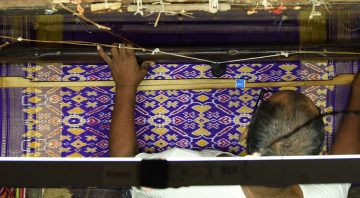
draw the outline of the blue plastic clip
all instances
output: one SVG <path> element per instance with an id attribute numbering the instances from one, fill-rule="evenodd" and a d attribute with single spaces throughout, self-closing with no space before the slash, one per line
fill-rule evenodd
<path id="1" fill-rule="evenodd" d="M 240 89 L 245 88 L 245 80 L 241 79 L 236 79 L 235 88 Z"/>

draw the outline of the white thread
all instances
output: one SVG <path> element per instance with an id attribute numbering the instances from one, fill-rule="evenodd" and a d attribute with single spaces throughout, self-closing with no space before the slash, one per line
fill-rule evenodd
<path id="1" fill-rule="evenodd" d="M 141 14 L 139 15 L 144 16 L 143 8 L 144 10 L 143 5 L 143 4 L 142 0 L 136 0 L 136 2 L 137 8 L 135 13 L 134 14 L 134 15 Z"/>
<path id="2" fill-rule="evenodd" d="M 183 55 L 174 53 L 167 52 L 161 51 L 159 51 L 159 53 L 168 55 L 172 56 L 179 57 L 192 60 L 198 60 L 196 61 L 211 63 L 218 64 L 219 62 L 212 61 L 210 60 L 204 59 L 193 57 Z"/>
<path id="3" fill-rule="evenodd" d="M 158 15 L 154 24 L 154 27 L 157 27 L 159 21 L 162 13 L 165 13 L 166 15 L 167 12 L 165 8 L 165 3 L 161 0 L 159 2 L 160 6 L 161 4 L 161 9 L 162 10 L 158 11 Z M 168 2 L 167 4 L 169 4 Z"/>
<path id="4" fill-rule="evenodd" d="M 321 12 L 317 11 L 316 8 L 322 5 L 324 6 L 327 12 L 329 12 L 329 10 L 328 6 L 331 6 L 325 1 L 327 0 L 309 0 L 312 4 L 312 10 L 309 16 L 310 21 L 315 16 L 321 16 Z"/>
<path id="5" fill-rule="evenodd" d="M 310 0 L 310 3 L 311 1 L 313 5 L 312 6 L 312 10 L 309 16 L 310 21 L 312 19 L 313 19 L 314 16 L 321 16 L 321 13 L 317 11 L 316 12 L 316 7 L 320 5 L 318 0 Z"/>
<path id="6" fill-rule="evenodd" d="M 161 9 L 163 9 L 160 11 L 166 13 L 165 4 L 162 0 L 160 0 L 159 3 L 161 5 Z"/>
<path id="7" fill-rule="evenodd" d="M 161 52 L 159 48 L 155 48 L 152 52 L 151 55 L 154 55 Z"/>
<path id="8" fill-rule="evenodd" d="M 360 53 L 356 52 L 335 52 L 331 51 L 331 52 L 326 51 L 322 52 L 316 51 L 296 51 L 284 52 L 284 51 L 276 54 L 263 56 L 253 57 L 249 58 L 232 60 L 219 62 L 188 56 L 175 53 L 160 51 L 159 47 L 154 49 L 155 50 L 151 50 L 143 48 L 135 48 L 123 47 L 120 43 L 118 46 L 119 48 L 136 49 L 134 50 L 150 51 L 152 56 L 158 53 L 179 57 L 187 59 L 195 60 L 203 62 L 220 64 L 223 63 L 228 63 L 245 61 L 249 60 L 262 59 L 274 57 L 283 56 L 288 57 L 289 55 L 296 54 L 344 54 L 359 55 Z M 46 41 L 38 40 L 24 39 L 21 37 L 16 38 L 14 37 L 4 36 L 0 35 L 0 38 L 6 39 L 10 39 L 20 41 L 34 42 L 53 43 L 57 43 L 73 45 L 95 46 L 101 45 L 99 43 L 95 43 L 79 41 L 71 41 L 74 43 L 72 43 L 68 41 Z M 103 44 L 103 46 L 109 47 L 109 45 Z"/>
<path id="9" fill-rule="evenodd" d="M 270 4 L 267 0 L 263 0 L 261 3 L 265 10 L 270 9 L 273 7 L 271 3 Z"/>
<path id="10" fill-rule="evenodd" d="M 11 44 L 8 42 L 3 43 L 5 44 L 0 45 L 0 50 L 5 47 Z"/>
<path id="11" fill-rule="evenodd" d="M 289 55 L 289 53 L 287 52 L 281 52 L 280 55 L 286 57 L 286 59 Z"/>
<path id="12" fill-rule="evenodd" d="M 219 0 L 209 0 L 209 11 L 210 13 L 214 13 L 218 12 L 219 8 Z"/>
<path id="13" fill-rule="evenodd" d="M 261 59 L 275 57 L 281 56 L 281 54 L 272 54 L 274 55 L 269 55 L 257 57 L 246 58 L 244 59 L 239 59 L 226 61 L 218 62 L 219 64 L 222 63 L 227 63 L 238 62 L 252 60 Z"/>

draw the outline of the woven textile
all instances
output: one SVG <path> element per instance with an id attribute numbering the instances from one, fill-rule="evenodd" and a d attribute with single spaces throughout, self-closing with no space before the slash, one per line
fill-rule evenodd
<path id="1" fill-rule="evenodd" d="M 247 80 L 249 82 L 267 82 L 284 81 L 307 80 L 324 80 L 331 79 L 334 75 L 334 66 L 325 62 L 319 63 L 293 61 L 291 62 L 275 62 L 277 63 L 268 62 L 254 63 L 228 64 L 226 73 L 220 78 L 239 78 Z M 86 81 L 107 80 L 111 80 L 111 71 L 107 65 L 72 65 L 50 64 L 28 64 L 24 73 L 25 77 L 34 81 Z M 158 64 L 153 67 L 151 67 L 145 79 L 178 79 L 201 78 L 216 78 L 211 73 L 211 67 L 206 64 Z"/>
<path id="2" fill-rule="evenodd" d="M 5 88 L 0 90 L 0 116 L 1 120 L 0 127 L 1 132 L 0 137 L 1 146 L 0 147 L 0 157 L 9 156 L 22 156 L 21 146 L 22 140 L 22 136 L 25 131 L 23 123 L 25 122 L 24 114 L 22 111 L 23 107 L 22 102 L 22 88 L 10 89 Z M 9 65 L 0 66 L 0 76 L 22 75 L 22 67 L 20 67 Z"/>
<path id="3" fill-rule="evenodd" d="M 208 148 L 231 152 L 238 155 L 244 155 L 246 146 L 245 135 L 256 102 L 261 89 L 213 89 L 211 90 L 193 90 L 141 91 L 137 92 L 135 115 L 135 124 L 140 151 L 149 152 L 159 152 L 174 147 L 179 147 L 198 150 Z M 20 89 L 20 95 L 16 97 L 21 99 L 22 118 L 23 128 L 17 145 L 23 156 L 99 157 L 108 156 L 108 142 L 112 108 L 115 94 L 113 87 L 77 87 L 67 88 L 42 88 Z M 239 78 L 246 79 L 251 82 L 259 82 L 330 79 L 334 77 L 337 70 L 336 62 L 305 62 L 294 61 L 271 63 L 267 62 L 253 63 L 229 64 L 228 69 L 223 78 Z M 27 64 L 21 66 L 23 71 L 20 75 L 35 81 L 74 81 L 107 80 L 111 79 L 111 73 L 107 65 L 72 65 L 50 64 Z M 160 64 L 151 68 L 145 79 L 174 79 L 197 78 L 212 78 L 210 66 L 203 64 Z M 329 86 L 322 87 L 300 87 L 276 88 L 280 90 L 287 89 L 302 91 L 324 111 L 332 111 L 336 100 L 335 87 Z M 325 120 L 327 143 L 323 151 L 328 150 L 332 143 L 334 130 L 334 119 L 330 117 Z M 352 62 L 353 72 L 357 71 L 358 65 Z M 345 73 L 352 73 L 347 70 Z"/>

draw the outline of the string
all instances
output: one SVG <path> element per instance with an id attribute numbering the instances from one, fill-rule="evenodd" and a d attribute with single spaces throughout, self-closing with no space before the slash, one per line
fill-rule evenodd
<path id="1" fill-rule="evenodd" d="M 118 46 L 113 45 L 98 43 L 93 42 L 77 41 L 54 41 L 42 40 L 28 39 L 20 37 L 16 38 L 14 37 L 4 36 L 0 36 L 0 38 L 7 39 L 15 40 L 21 42 L 32 42 L 43 43 L 60 44 L 64 44 L 82 46 L 92 46 L 94 47 L 99 46 L 113 48 L 119 48 L 119 47 L 127 49 L 137 50 L 142 51 L 146 51 L 151 52 L 153 56 L 157 53 L 162 54 L 179 57 L 187 59 L 195 60 L 204 62 L 213 63 L 217 63 L 217 62 L 209 60 L 197 58 L 195 57 L 187 56 L 175 53 L 173 53 L 161 51 L 157 48 L 153 50 L 148 49 L 144 48 L 132 47 L 122 46 L 124 45 Z"/>
<path id="2" fill-rule="evenodd" d="M 73 10 L 61 3 L 60 6 L 67 11 L 72 13 L 73 15 L 77 16 L 82 19 L 95 26 L 99 29 L 102 30 L 111 30 L 111 28 L 101 25 L 88 18 L 83 15 L 83 13 L 73 11 Z"/>
<path id="3" fill-rule="evenodd" d="M 153 49 L 149 49 L 136 47 L 128 47 L 121 44 L 121 48 L 143 51 L 151 52 L 151 55 L 160 54 L 168 55 L 202 62 L 218 64 L 225 63 L 239 62 L 251 60 L 268 58 L 275 57 L 284 56 L 286 59 L 289 55 L 302 54 L 327 54 L 350 55 L 360 55 L 360 52 L 353 52 L 345 51 L 341 52 L 337 51 L 304 51 L 302 50 L 286 52 L 284 51 L 271 55 L 259 56 L 241 59 L 230 60 L 226 61 L 218 62 L 210 60 L 204 59 L 183 55 L 176 53 L 162 51 L 158 48 Z M 60 44 L 64 44 L 82 46 L 90 46 L 94 47 L 99 46 L 111 48 L 119 48 L 119 46 L 93 42 L 79 41 L 60 41 L 40 40 L 30 39 L 19 37 L 16 38 L 14 37 L 0 35 L 0 38 L 4 39 L 8 39 L 20 42 L 32 42 L 43 43 Z"/>
<path id="4" fill-rule="evenodd" d="M 120 35 L 116 33 L 112 32 L 110 27 L 107 27 L 99 24 L 83 15 L 78 13 L 61 3 L 60 2 L 60 7 L 61 7 L 67 11 L 91 24 L 95 26 L 99 29 L 110 34 L 116 38 L 129 43 L 133 44 L 133 46 L 142 47 L 137 44 Z"/>
<path id="5" fill-rule="evenodd" d="M 159 21 L 162 13 L 166 13 L 167 12 L 165 8 L 165 4 L 165 3 L 161 0 L 158 1 L 160 2 L 154 3 L 157 4 L 157 3 L 160 4 L 161 8 L 161 9 L 162 10 L 158 11 L 158 15 L 154 24 L 154 27 L 157 27 Z M 166 4 L 170 4 L 171 3 L 166 3 Z"/>
<path id="6" fill-rule="evenodd" d="M 165 5 L 170 4 L 172 3 L 165 3 L 161 0 L 158 2 L 151 3 L 154 5 L 159 4 L 161 8 L 159 9 L 161 10 L 150 10 L 145 14 L 143 13 L 147 11 L 146 10 L 142 5 L 142 0 L 137 0 L 137 8 L 135 13 L 134 14 L 134 15 L 138 14 L 138 13 L 144 17 L 148 17 L 152 15 L 157 12 L 158 14 L 156 19 L 154 23 L 154 27 L 158 27 L 157 26 L 160 20 L 162 14 L 169 15 L 180 15 L 192 18 L 196 18 L 193 15 L 193 13 L 189 13 L 186 11 L 184 9 L 179 12 L 174 11 L 170 11 L 166 10 Z"/>
<path id="7" fill-rule="evenodd" d="M 219 8 L 219 0 L 209 0 L 209 11 L 210 13 L 214 13 L 218 12 Z"/>
<path id="8" fill-rule="evenodd" d="M 179 57 L 187 59 L 195 60 L 203 62 L 218 64 L 219 62 L 209 60 L 205 59 L 198 58 L 182 55 L 173 53 L 161 51 L 159 50 L 158 54 L 159 53 L 160 53 L 173 56 Z"/>
<path id="9" fill-rule="evenodd" d="M 82 8 L 81 4 L 81 0 L 71 0 L 72 3 L 78 6 L 77 7 L 78 14 L 82 15 L 84 12 L 84 8 Z"/>
<path id="10" fill-rule="evenodd" d="M 0 50 L 5 47 L 11 44 L 8 42 L 3 43 L 5 44 L 0 45 Z"/>
<path id="11" fill-rule="evenodd" d="M 327 0 L 310 0 L 310 1 L 312 4 L 312 10 L 309 16 L 310 21 L 315 16 L 321 16 L 321 12 L 317 11 L 316 8 L 322 5 L 323 5 L 327 12 L 329 12 L 328 4 L 329 5 L 326 1 Z"/>
<path id="12" fill-rule="evenodd" d="M 101 25 L 94 21 L 88 18 L 81 13 L 81 14 L 73 10 L 66 6 L 62 3 L 59 3 L 60 7 L 61 7 L 67 11 L 80 18 L 95 26 L 99 29 L 110 34 L 116 38 L 123 41 L 130 43 L 134 46 L 141 48 L 143 48 L 141 46 L 129 40 L 121 35 L 116 33 L 112 31 L 110 27 L 108 27 Z M 166 3 L 164 3 L 161 0 L 160 4 L 162 5 L 162 11 L 159 11 L 159 13 L 156 23 L 156 26 L 160 18 L 160 14 L 161 12 L 165 12 L 166 15 L 174 15 L 178 14 L 189 17 L 194 18 L 192 15 L 192 13 L 187 13 L 187 12 L 183 10 L 180 12 L 174 12 L 166 11 L 164 6 Z M 137 0 L 141 8 L 144 9 L 142 6 L 142 0 Z M 146 16 L 149 16 L 151 15 L 155 12 L 153 12 Z M 170 4 L 171 3 L 167 3 L 168 4 Z"/>
<path id="13" fill-rule="evenodd" d="M 143 8 L 144 10 L 143 5 L 143 4 L 142 0 L 136 0 L 136 2 L 137 8 L 135 13 L 134 14 L 134 15 L 141 14 L 139 15 L 144 16 Z"/>
<path id="14" fill-rule="evenodd" d="M 277 54 L 272 55 L 268 55 L 257 57 L 246 58 L 242 59 L 238 59 L 226 61 L 218 62 L 219 64 L 224 63 L 240 62 L 245 61 L 258 59 L 262 59 L 281 56 L 287 57 L 292 54 L 297 54 L 295 53 L 282 52 Z"/>
<path id="15" fill-rule="evenodd" d="M 262 9 L 266 10 L 269 10 L 273 8 L 273 5 L 269 2 L 266 0 L 262 0 L 262 2 L 261 3 L 264 8 Z"/>
<path id="16" fill-rule="evenodd" d="M 109 0 L 104 0 L 105 5 L 106 9 L 109 9 L 110 7 L 108 1 Z"/>

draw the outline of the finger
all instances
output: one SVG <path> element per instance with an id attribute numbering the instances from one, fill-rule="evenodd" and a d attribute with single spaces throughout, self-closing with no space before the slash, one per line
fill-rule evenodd
<path id="1" fill-rule="evenodd" d="M 126 45 L 127 49 L 126 47 L 126 52 L 127 56 L 131 57 L 135 57 L 135 54 L 133 49 L 133 45 L 132 44 L 128 44 Z"/>
<path id="2" fill-rule="evenodd" d="M 99 56 L 100 56 L 109 66 L 111 62 L 111 58 L 104 52 L 103 48 L 99 45 L 98 44 L 97 48 Z"/>
<path id="3" fill-rule="evenodd" d="M 126 45 L 122 44 L 122 46 L 119 50 L 119 55 L 121 59 L 123 59 L 127 57 L 126 48 L 125 50 Z"/>
<path id="4" fill-rule="evenodd" d="M 112 47 L 111 50 L 112 57 L 115 59 L 118 59 L 120 55 L 119 54 L 118 44 L 116 43 L 112 43 L 114 44 L 112 45 L 117 47 Z"/>
<path id="5" fill-rule="evenodd" d="M 141 64 L 141 68 L 145 71 L 147 71 L 150 66 L 154 66 L 156 63 L 153 61 L 145 61 Z"/>

